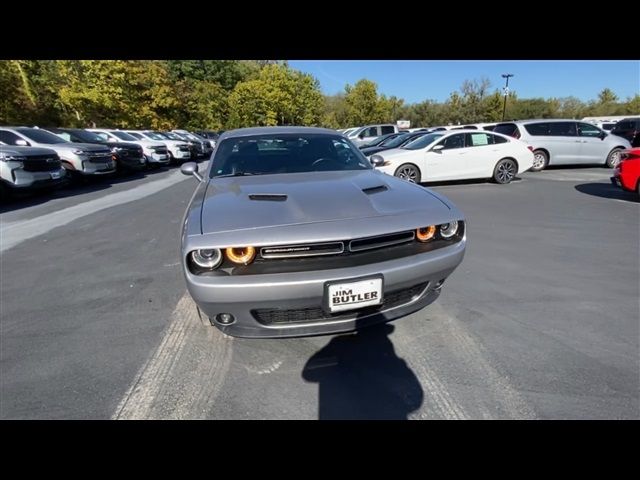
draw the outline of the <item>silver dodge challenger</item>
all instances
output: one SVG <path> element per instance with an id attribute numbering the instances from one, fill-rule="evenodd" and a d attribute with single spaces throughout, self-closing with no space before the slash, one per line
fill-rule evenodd
<path id="1" fill-rule="evenodd" d="M 241 337 L 289 337 L 349 332 L 371 324 L 394 320 L 421 309 L 436 299 L 445 280 L 462 261 L 466 243 L 465 223 L 462 213 L 446 198 L 425 188 L 377 171 L 366 157 L 343 135 L 333 130 L 304 127 L 261 127 L 229 131 L 220 136 L 205 176 L 199 173 L 197 163 L 185 163 L 181 171 L 200 180 L 185 214 L 181 240 L 181 260 L 188 290 L 201 311 L 226 334 Z"/>

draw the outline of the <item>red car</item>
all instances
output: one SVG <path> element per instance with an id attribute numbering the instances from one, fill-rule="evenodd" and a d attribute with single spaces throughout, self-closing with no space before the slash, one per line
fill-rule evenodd
<path id="1" fill-rule="evenodd" d="M 625 190 L 636 192 L 640 197 L 640 147 L 636 147 L 621 152 L 621 160 L 615 168 L 614 171 L 614 175 L 611 179 L 612 183 L 619 186 Z"/>

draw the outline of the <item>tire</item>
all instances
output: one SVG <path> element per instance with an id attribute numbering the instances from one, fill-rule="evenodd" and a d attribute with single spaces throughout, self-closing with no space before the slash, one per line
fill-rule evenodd
<path id="1" fill-rule="evenodd" d="M 541 171 L 547 167 L 549 162 L 549 157 L 547 153 L 543 150 L 536 150 L 533 152 L 534 156 L 534 160 L 533 165 L 529 170 L 533 172 L 537 172 Z"/>
<path id="2" fill-rule="evenodd" d="M 620 161 L 620 153 L 622 149 L 620 148 L 614 148 L 608 155 L 606 160 L 605 167 L 610 168 L 614 168 Z"/>
<path id="3" fill-rule="evenodd" d="M 421 180 L 421 175 L 420 171 L 416 165 L 408 163 L 400 166 L 395 170 L 394 176 L 413 183 L 419 184 Z"/>
<path id="4" fill-rule="evenodd" d="M 506 158 L 499 161 L 496 165 L 494 169 L 493 178 L 496 183 L 501 184 L 507 184 L 511 182 L 515 177 L 518 170 L 516 162 L 513 159 Z"/>

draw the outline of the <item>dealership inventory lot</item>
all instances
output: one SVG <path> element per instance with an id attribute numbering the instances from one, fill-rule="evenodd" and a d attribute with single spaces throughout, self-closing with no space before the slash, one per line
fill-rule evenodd
<path id="1" fill-rule="evenodd" d="M 474 181 L 433 186 L 460 207 L 468 221 L 467 255 L 436 303 L 406 318 L 353 335 L 280 340 L 250 340 L 226 337 L 200 320 L 185 290 L 178 255 L 180 221 L 196 183 L 167 170 L 129 181 L 83 187 L 71 195 L 60 192 L 48 203 L 37 198 L 15 199 L 3 207 L 0 236 L 35 219 L 45 220 L 63 209 L 93 201 L 102 208 L 83 211 L 69 223 L 51 226 L 35 236 L 15 239 L 1 254 L 0 418 L 604 418 L 639 418 L 639 263 L 640 206 L 634 196 L 610 185 L 611 170 L 600 168 L 559 168 L 525 174 L 508 186 Z"/>

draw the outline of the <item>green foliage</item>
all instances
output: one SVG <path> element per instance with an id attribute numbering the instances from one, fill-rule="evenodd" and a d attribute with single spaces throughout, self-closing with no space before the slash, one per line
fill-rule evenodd
<path id="1" fill-rule="evenodd" d="M 176 60 L 160 61 L 138 60 L 129 61 L 109 60 L 2 60 L 0 64 L 0 124 L 17 125 L 141 128 L 169 129 L 178 127 L 189 128 L 223 129 L 259 125 L 320 125 L 332 128 L 342 128 L 408 119 L 414 127 L 501 121 L 504 98 L 499 90 L 491 90 L 491 84 L 487 78 L 467 80 L 444 102 L 429 100 L 407 105 L 402 98 L 381 96 L 375 83 L 364 78 L 352 85 L 346 85 L 343 94 L 323 96 L 314 77 L 290 68 L 285 60 Z M 584 102 L 574 97 L 521 99 L 512 91 L 507 100 L 506 119 L 543 118 L 582 118 L 586 116 L 627 115 L 640 113 L 640 94 L 621 101 L 611 89 L 604 88 L 592 102 Z"/>
<path id="2" fill-rule="evenodd" d="M 320 122 L 324 101 L 319 89 L 318 81 L 311 76 L 291 69 L 287 65 L 273 64 L 268 64 L 260 70 L 257 78 L 243 82 L 239 82 L 229 96 L 229 113 L 228 123 L 229 127 L 254 126 L 301 125 L 316 125 Z"/>

